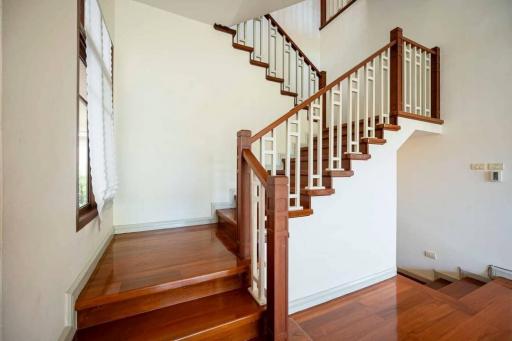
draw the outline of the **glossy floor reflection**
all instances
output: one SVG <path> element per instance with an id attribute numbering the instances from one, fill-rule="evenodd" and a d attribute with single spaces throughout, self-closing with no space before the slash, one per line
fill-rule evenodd
<path id="1" fill-rule="evenodd" d="M 292 315 L 293 318 L 312 340 L 508 340 L 512 340 L 512 281 L 497 279 L 458 299 L 449 296 L 399 275 L 391 279 L 349 295 Z"/>

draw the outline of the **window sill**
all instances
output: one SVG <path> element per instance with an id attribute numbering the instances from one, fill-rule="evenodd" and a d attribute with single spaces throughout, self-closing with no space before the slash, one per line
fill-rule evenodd
<path id="1" fill-rule="evenodd" d="M 96 207 L 87 207 L 79 210 L 77 216 L 77 227 L 76 231 L 78 232 L 79 231 L 99 215 Z"/>

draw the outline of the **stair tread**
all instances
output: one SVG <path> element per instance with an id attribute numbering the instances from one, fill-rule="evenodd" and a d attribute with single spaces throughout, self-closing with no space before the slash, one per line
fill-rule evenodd
<path id="1" fill-rule="evenodd" d="M 481 287 L 484 283 L 474 279 L 470 278 L 464 278 L 454 282 L 439 289 L 439 291 L 443 293 L 453 297 L 459 299 L 477 289 Z"/>
<path id="2" fill-rule="evenodd" d="M 79 330 L 76 335 L 77 340 L 164 340 L 177 339 L 201 335 L 206 336 L 212 329 L 226 327 L 234 324 L 247 323 L 258 320 L 264 309 L 258 305 L 245 288 L 232 291 L 207 297 L 123 319 Z"/>
<path id="3" fill-rule="evenodd" d="M 253 65 L 262 67 L 267 68 L 269 67 L 269 64 L 265 62 L 260 61 L 252 59 L 250 59 L 250 64 Z"/>
<path id="4" fill-rule="evenodd" d="M 255 49 L 249 46 L 244 45 L 233 42 L 232 45 L 234 48 L 248 52 L 253 52 L 254 50 Z"/>
<path id="5" fill-rule="evenodd" d="M 216 237 L 217 224 L 210 224 L 201 226 L 115 235 L 107 249 L 77 300 L 75 306 L 78 311 L 109 303 L 118 302 L 161 292 L 238 274 L 248 271 L 249 265 L 246 261 L 242 261 L 225 247 L 221 240 Z"/>
<path id="6" fill-rule="evenodd" d="M 227 208 L 229 209 L 218 209 L 216 212 L 218 216 L 218 217 L 223 219 L 229 223 L 235 225 L 237 224 L 236 209 L 232 208 Z"/>
<path id="7" fill-rule="evenodd" d="M 439 278 L 430 283 L 426 284 L 426 286 L 436 290 L 438 290 L 452 283 L 452 282 L 449 281 L 441 278 Z"/>

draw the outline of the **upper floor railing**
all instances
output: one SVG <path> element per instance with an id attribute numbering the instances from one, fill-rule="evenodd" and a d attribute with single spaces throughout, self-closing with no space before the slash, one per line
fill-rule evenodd
<path id="1" fill-rule="evenodd" d="M 354 3 L 358 0 L 320 0 L 320 30 L 326 26 L 339 15 L 347 9 Z"/>
<path id="2" fill-rule="evenodd" d="M 243 22 L 232 27 L 236 32 L 234 39 L 235 44 L 251 48 L 251 60 L 261 66 L 267 66 L 267 78 L 281 83 L 281 90 L 287 94 L 295 96 L 295 104 L 301 103 L 305 99 L 317 92 L 320 87 L 325 84 L 325 74 L 320 71 L 284 30 L 274 19 L 271 15 L 268 14 L 262 17 L 256 18 Z"/>
<path id="3" fill-rule="evenodd" d="M 403 36 L 401 28 L 397 28 L 390 32 L 390 42 L 318 91 L 253 136 L 250 131 L 240 131 L 238 135 L 237 212 L 240 252 L 242 257 L 251 259 L 251 292 L 257 301 L 267 305 L 267 312 L 270 317 L 269 332 L 276 339 L 285 339 L 288 320 L 287 279 L 288 211 L 302 211 L 301 194 L 324 190 L 323 176 L 345 170 L 350 160 L 364 157 L 363 144 L 378 138 L 376 134 L 377 129 L 397 122 L 397 117 L 407 117 L 436 123 L 440 123 L 440 48 L 427 48 Z"/>

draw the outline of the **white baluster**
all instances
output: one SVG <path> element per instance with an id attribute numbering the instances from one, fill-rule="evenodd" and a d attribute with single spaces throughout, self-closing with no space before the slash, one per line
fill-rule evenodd
<path id="1" fill-rule="evenodd" d="M 297 103 L 299 103 L 303 102 L 304 98 L 303 89 L 304 67 L 304 61 L 302 57 L 300 57 L 299 53 L 297 53 L 297 57 L 296 66 L 297 70 L 296 75 L 296 92 L 298 96 L 297 97 Z"/>
<path id="2" fill-rule="evenodd" d="M 269 75 L 274 76 L 272 77 L 277 77 L 277 29 L 272 25 L 270 21 L 268 21 L 268 61 L 269 65 L 268 70 Z"/>
<path id="3" fill-rule="evenodd" d="M 427 52 L 426 56 L 425 67 L 425 115 L 429 117 L 431 117 L 431 83 L 431 54 Z"/>
<path id="4" fill-rule="evenodd" d="M 263 61 L 263 52 L 262 54 L 263 46 L 263 33 L 262 29 L 263 25 L 262 22 L 263 18 L 255 18 L 253 21 L 253 45 L 254 49 L 252 53 L 252 59 L 254 60 Z"/>
<path id="5" fill-rule="evenodd" d="M 287 91 L 291 91 L 291 48 L 292 50 L 290 41 L 289 43 L 283 36 L 283 79 L 284 77 L 283 89 Z"/>
<path id="6" fill-rule="evenodd" d="M 359 153 L 359 129 L 360 106 L 359 73 L 359 69 L 356 72 L 349 76 L 349 119 L 347 122 L 347 153 Z M 354 134 L 353 131 L 352 126 L 354 126 Z"/>
<path id="7" fill-rule="evenodd" d="M 258 303 L 261 305 L 266 305 L 266 294 L 265 290 L 266 286 L 266 232 L 265 223 L 266 219 L 265 212 L 265 188 L 251 170 L 251 258 L 251 285 L 250 292 Z"/>
<path id="8" fill-rule="evenodd" d="M 321 96 L 311 103 L 308 110 L 309 115 L 309 132 L 308 155 L 308 184 L 307 189 L 323 189 L 322 182 L 322 116 L 322 102 Z M 314 139 L 315 123 L 317 126 L 317 150 L 316 148 L 317 163 L 316 172 L 314 166 Z"/>
<path id="9" fill-rule="evenodd" d="M 380 112 L 381 118 L 380 122 L 385 124 L 389 124 L 390 120 L 389 109 L 389 49 L 380 55 L 380 63 L 379 61 L 380 67 Z"/>
<path id="10" fill-rule="evenodd" d="M 328 96 L 330 99 L 330 108 L 329 141 L 329 170 L 343 170 L 342 163 L 343 154 L 342 145 L 343 126 L 342 113 L 343 108 L 342 104 L 342 93 L 341 91 L 342 87 L 341 83 L 330 89 Z M 334 137 L 335 132 L 337 133 L 336 138 L 336 142 Z"/>
<path id="11" fill-rule="evenodd" d="M 366 64 L 364 68 L 365 78 L 365 107 L 364 130 L 364 137 L 375 137 L 375 73 L 375 59 Z M 371 101 L 370 98 L 370 91 L 371 93 Z"/>
<path id="12" fill-rule="evenodd" d="M 299 114 L 298 113 L 288 119 L 286 125 L 287 137 L 285 175 L 289 178 L 289 210 L 298 210 L 302 209 L 300 202 L 300 161 L 301 157 L 300 153 L 301 147 L 300 141 L 301 133 L 300 126 L 301 124 Z M 294 191 L 291 190 L 291 163 L 292 151 L 294 151 L 295 163 Z M 293 145 L 293 140 L 295 141 L 295 145 Z"/>
<path id="13" fill-rule="evenodd" d="M 414 47 L 414 60 L 415 64 L 414 69 L 414 113 L 417 114 L 421 114 L 421 83 L 422 85 L 421 78 L 421 53 L 418 53 L 419 49 L 416 47 Z"/>

